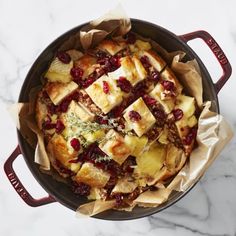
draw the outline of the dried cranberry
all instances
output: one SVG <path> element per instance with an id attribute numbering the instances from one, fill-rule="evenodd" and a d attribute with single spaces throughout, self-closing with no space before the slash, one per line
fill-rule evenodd
<path id="1" fill-rule="evenodd" d="M 142 56 L 140 59 L 140 60 L 142 64 L 146 70 L 149 70 L 149 67 L 151 67 L 151 64 L 148 57 L 146 56 Z"/>
<path id="2" fill-rule="evenodd" d="M 175 87 L 174 83 L 170 81 L 165 80 L 161 82 L 161 84 L 165 90 L 172 91 L 176 88 Z"/>
<path id="3" fill-rule="evenodd" d="M 57 55 L 56 55 L 59 60 L 65 64 L 69 64 L 71 60 L 71 59 L 70 55 L 63 51 L 59 52 L 57 52 Z"/>
<path id="4" fill-rule="evenodd" d="M 158 102 L 156 100 L 148 95 L 144 95 L 143 98 L 144 102 L 148 105 L 151 106 L 156 104 Z"/>
<path id="5" fill-rule="evenodd" d="M 91 76 L 90 75 L 87 79 L 82 81 L 82 86 L 85 88 L 89 87 L 92 83 L 96 80 L 95 77 Z"/>
<path id="6" fill-rule="evenodd" d="M 108 124 L 108 120 L 103 118 L 104 117 L 98 116 L 96 118 L 96 122 L 100 124 Z"/>
<path id="7" fill-rule="evenodd" d="M 106 164 L 106 171 L 108 171 L 111 175 L 112 176 L 117 176 L 121 174 L 122 172 L 121 166 L 116 162 L 112 160 L 111 160 L 107 163 Z"/>
<path id="8" fill-rule="evenodd" d="M 116 107 L 107 114 L 109 118 L 116 118 L 121 116 L 123 111 L 124 111 L 124 107 L 122 106 L 118 106 Z"/>
<path id="9" fill-rule="evenodd" d="M 163 126 L 165 122 L 166 116 L 165 112 L 163 110 L 156 107 L 157 108 L 154 108 L 152 112 L 157 121 L 156 122 L 157 125 L 161 127 Z"/>
<path id="10" fill-rule="evenodd" d="M 73 100 L 78 101 L 81 95 L 81 93 L 77 91 L 76 91 L 70 95 L 71 100 Z"/>
<path id="11" fill-rule="evenodd" d="M 131 121 L 136 122 L 140 120 L 141 120 L 141 115 L 136 111 L 133 110 L 128 113 L 128 114 Z"/>
<path id="12" fill-rule="evenodd" d="M 125 173 L 129 172 L 127 173 L 132 173 L 134 170 L 133 165 L 134 167 L 137 163 L 136 164 L 136 160 L 134 156 L 129 156 L 122 165 L 122 169 Z"/>
<path id="13" fill-rule="evenodd" d="M 147 87 L 146 81 L 142 81 L 137 84 L 135 86 L 132 90 L 133 95 L 134 93 L 134 98 L 136 99 L 140 97 L 145 95 Z"/>
<path id="14" fill-rule="evenodd" d="M 90 193 L 91 187 L 88 185 L 84 183 L 80 182 L 74 182 L 72 186 L 72 191 L 76 194 L 83 196 L 88 196 Z"/>
<path id="15" fill-rule="evenodd" d="M 65 99 L 60 103 L 59 107 L 59 111 L 62 112 L 66 112 L 68 109 L 69 105 L 71 101 L 71 98 L 69 97 Z"/>
<path id="16" fill-rule="evenodd" d="M 110 89 L 109 90 L 109 85 L 107 81 L 103 81 L 103 92 L 106 94 L 108 94 Z"/>
<path id="17" fill-rule="evenodd" d="M 124 197 L 121 193 L 117 193 L 119 194 L 115 194 L 114 196 L 116 204 L 118 207 L 122 205 Z"/>
<path id="18" fill-rule="evenodd" d="M 82 78 L 84 72 L 81 68 L 77 67 L 73 67 L 70 72 L 70 73 L 74 80 L 75 78 L 77 80 Z"/>
<path id="19" fill-rule="evenodd" d="M 195 140 L 197 133 L 197 128 L 194 127 L 194 129 L 193 127 L 184 139 L 183 141 L 184 145 L 192 145 L 190 144 L 194 141 L 192 140 Z"/>
<path id="20" fill-rule="evenodd" d="M 130 32 L 126 34 L 125 37 L 127 43 L 130 44 L 134 44 L 136 41 L 136 35 L 134 33 Z"/>
<path id="21" fill-rule="evenodd" d="M 52 121 L 48 119 L 49 120 L 45 120 L 42 124 L 42 128 L 45 130 L 49 130 L 52 129 L 56 127 L 56 124 L 50 122 Z"/>
<path id="22" fill-rule="evenodd" d="M 58 106 L 57 106 L 53 104 L 49 104 L 47 107 L 48 113 L 51 115 L 56 114 L 58 110 Z"/>
<path id="23" fill-rule="evenodd" d="M 120 67 L 120 58 L 117 56 L 112 56 L 109 61 L 110 61 L 110 62 L 115 69 Z"/>
<path id="24" fill-rule="evenodd" d="M 176 121 L 180 120 L 183 116 L 183 111 L 180 109 L 176 109 L 172 111 L 174 112 L 173 113 L 175 120 Z"/>
<path id="25" fill-rule="evenodd" d="M 57 120 L 55 128 L 56 129 L 56 133 L 61 133 L 65 128 L 65 127 L 62 121 L 61 120 Z"/>
<path id="26" fill-rule="evenodd" d="M 45 91 L 43 91 L 42 94 L 43 98 L 46 99 L 50 99 L 50 98 L 47 92 Z"/>
<path id="27" fill-rule="evenodd" d="M 115 70 L 120 67 L 120 60 L 118 56 L 110 56 L 99 60 L 98 62 L 102 65 L 104 65 L 103 69 L 104 69 L 106 73 L 109 72 L 111 72 Z"/>
<path id="28" fill-rule="evenodd" d="M 123 91 L 127 93 L 129 93 L 131 91 L 132 87 L 131 83 L 126 78 L 121 76 L 117 81 L 117 86 Z"/>
<path id="29" fill-rule="evenodd" d="M 80 142 L 77 138 L 73 138 L 70 142 L 71 145 L 75 151 L 79 151 L 80 149 Z"/>
<path id="30" fill-rule="evenodd" d="M 160 73 L 158 71 L 154 70 L 155 71 L 152 71 L 150 76 L 151 80 L 156 81 L 154 82 L 158 82 L 160 78 Z"/>
<path id="31" fill-rule="evenodd" d="M 97 58 L 100 59 L 106 58 L 108 56 L 107 53 L 101 50 L 98 50 L 95 55 L 96 55 Z"/>

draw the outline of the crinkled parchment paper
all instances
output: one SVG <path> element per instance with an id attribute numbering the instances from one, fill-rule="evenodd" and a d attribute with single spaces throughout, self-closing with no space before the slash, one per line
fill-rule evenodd
<path id="1" fill-rule="evenodd" d="M 156 51 L 160 53 L 169 64 L 169 65 L 176 74 L 179 80 L 183 85 L 188 94 L 195 97 L 198 105 L 202 110 L 199 119 L 197 137 L 198 148 L 194 149 L 184 166 L 167 186 L 162 186 L 156 191 L 147 191 L 139 195 L 132 204 L 131 209 L 138 203 L 140 206 L 151 207 L 157 206 L 168 200 L 170 194 L 173 190 L 178 191 L 184 191 L 191 187 L 204 173 L 220 152 L 230 140 L 234 134 L 223 116 L 211 111 L 210 112 L 211 101 L 202 101 L 202 94 L 203 90 L 201 73 L 196 60 L 190 61 L 185 63 L 181 61 L 185 54 L 184 52 L 173 52 L 169 53 L 156 43 L 149 39 Z M 124 13 L 120 7 L 113 11 L 83 27 L 81 31 L 72 36 L 65 42 L 61 45 L 60 50 L 66 50 L 74 48 L 87 49 L 94 46 L 107 36 L 121 36 L 127 33 L 131 28 L 131 24 L 130 20 Z M 34 108 L 35 94 L 37 94 L 37 89 L 34 88 L 29 103 L 19 103 L 12 106 L 11 111 L 14 115 L 18 128 L 27 141 L 34 147 L 37 143 L 35 155 L 35 162 L 39 164 L 44 171 L 47 170 L 50 174 L 50 162 L 46 152 L 43 139 L 43 135 L 37 127 L 34 117 Z M 105 201 L 97 200 L 83 205 L 79 206 L 77 212 L 79 216 L 81 214 L 91 216 L 114 207 L 114 201 Z"/>

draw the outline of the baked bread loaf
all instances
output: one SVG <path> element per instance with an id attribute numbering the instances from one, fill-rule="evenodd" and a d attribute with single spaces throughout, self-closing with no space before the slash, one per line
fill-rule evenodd
<path id="1" fill-rule="evenodd" d="M 155 189 L 161 184 L 167 183 L 183 166 L 194 148 L 198 122 L 196 114 L 196 103 L 195 98 L 183 93 L 183 87 L 167 63 L 152 47 L 151 43 L 138 39 L 133 33 L 131 42 L 127 38 L 119 39 L 105 39 L 96 47 L 83 53 L 75 49 L 57 53 L 44 76 L 45 80 L 36 102 L 36 119 L 39 129 L 43 132 L 46 149 L 52 166 L 62 176 L 68 179 L 75 194 L 88 196 L 88 199 L 116 200 L 116 208 L 127 206 L 144 191 Z"/>

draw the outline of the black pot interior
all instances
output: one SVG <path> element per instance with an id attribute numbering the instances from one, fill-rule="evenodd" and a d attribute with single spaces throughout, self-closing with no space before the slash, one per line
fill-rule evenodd
<path id="1" fill-rule="evenodd" d="M 195 58 L 198 62 L 200 67 L 203 79 L 204 95 L 204 101 L 208 100 L 212 101 L 212 110 L 218 112 L 219 112 L 217 98 L 213 83 L 208 72 L 202 62 L 190 47 L 180 40 L 177 36 L 163 28 L 150 23 L 138 20 L 132 19 L 132 30 L 137 33 L 143 36 L 154 40 L 167 50 L 172 51 L 181 50 L 187 53 L 185 60 L 190 60 Z M 53 178 L 40 172 L 39 167 L 34 161 L 34 151 L 18 132 L 18 139 L 25 160 L 29 168 L 34 176 L 43 188 L 59 202 L 72 210 L 76 210 L 78 206 L 85 203 L 86 199 L 82 197 L 79 198 L 72 193 L 70 187 L 53 179 Z M 83 25 L 81 25 L 69 31 L 57 39 L 44 50 L 32 66 L 25 80 L 20 93 L 19 102 L 24 102 L 28 101 L 30 89 L 40 84 L 41 75 L 46 71 L 48 64 L 52 59 L 55 53 L 62 43 L 70 36 L 78 32 Z M 177 201 L 187 193 L 191 188 L 184 193 L 174 192 L 168 201 L 156 208 L 140 208 L 138 207 L 134 208 L 132 212 L 127 212 L 110 210 L 95 216 L 97 218 L 109 220 L 123 220 L 139 218 L 159 212 Z"/>

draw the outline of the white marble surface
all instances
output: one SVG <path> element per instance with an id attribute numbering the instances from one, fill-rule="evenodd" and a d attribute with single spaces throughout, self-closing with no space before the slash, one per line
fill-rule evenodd
<path id="1" fill-rule="evenodd" d="M 0 132 L 1 147 L 0 164 L 0 236 L 7 236 L 58 235 L 56 236 L 95 235 L 162 235 L 167 236 L 171 235 L 180 236 L 203 235 L 236 235 L 236 161 L 235 157 L 236 147 L 236 138 L 228 145 L 195 188 L 185 197 L 173 206 L 160 213 L 147 218 L 137 220 L 120 222 L 111 222 L 92 219 L 76 219 L 74 213 L 58 203 L 36 208 L 29 207 L 22 201 L 10 185 L 2 169 L 3 164 L 17 144 L 16 134 L 14 125 L 6 110 L 7 105 L 17 101 L 20 89 L 29 68 L 41 51 L 53 40 L 67 30 L 77 25 L 99 16 L 118 3 L 114 0 L 107 1 L 103 0 L 96 1 L 88 0 L 84 1 L 78 0 L 71 1 L 45 0 L 38 1 L 28 0 L 15 1 L 11 0 L 0 0 Z M 156 23 L 178 34 L 182 34 L 196 30 L 203 29 L 211 33 L 224 50 L 234 68 L 236 62 L 236 18 L 235 14 L 236 4 L 235 0 L 222 1 L 204 0 L 194 1 L 187 0 L 181 1 L 160 1 L 148 0 L 144 1 L 124 0 L 122 3 L 129 16 L 142 19 Z M 235 90 L 236 86 L 236 75 L 233 73 L 230 79 L 219 94 L 219 99 L 222 113 L 236 131 L 236 110 L 232 107 L 236 102 Z M 23 160 L 19 158 L 16 162 L 15 167 L 25 185 L 34 196 L 44 196 L 45 193 L 30 174 Z M 209 51 L 203 44 L 197 40 L 191 44 L 197 52 L 203 59 L 215 81 L 222 72 Z"/>

